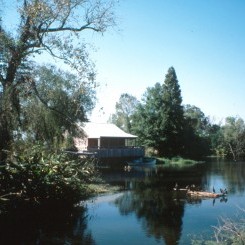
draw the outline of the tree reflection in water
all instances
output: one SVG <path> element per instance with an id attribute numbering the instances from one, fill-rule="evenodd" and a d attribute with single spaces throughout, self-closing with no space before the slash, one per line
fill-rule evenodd
<path id="1" fill-rule="evenodd" d="M 146 178 L 142 181 L 138 181 L 131 183 L 132 191 L 127 192 L 116 200 L 115 205 L 119 208 L 121 215 L 127 215 L 134 212 L 139 220 L 140 220 L 144 231 L 148 236 L 152 236 L 158 240 L 161 241 L 168 245 L 174 245 L 178 244 L 182 233 L 182 221 L 184 213 L 185 203 L 201 203 L 201 199 L 196 200 L 188 199 L 186 197 L 186 192 L 177 192 L 172 190 L 177 181 L 180 186 L 184 187 L 191 183 L 201 187 L 202 183 L 202 177 L 206 170 L 197 173 L 194 166 L 194 169 L 188 168 L 186 171 L 182 169 L 181 170 L 175 169 L 159 169 L 153 174 L 147 173 Z"/>
<path id="2" fill-rule="evenodd" d="M 187 196 L 185 191 L 173 191 L 173 188 L 177 182 L 180 188 L 184 188 L 188 185 L 192 184 L 196 187 L 202 190 L 211 191 L 214 182 L 217 184 L 217 188 L 223 187 L 228 187 L 231 193 L 242 191 L 245 185 L 245 179 L 240 177 L 244 175 L 245 167 L 237 164 L 236 165 L 229 163 L 228 164 L 223 162 L 221 167 L 219 163 L 216 163 L 200 165 L 184 169 L 172 168 L 158 168 L 155 172 L 150 174 L 147 172 L 144 179 L 133 179 L 131 183 L 128 178 L 126 186 L 130 186 L 130 190 L 116 200 L 115 205 L 119 208 L 121 215 L 127 215 L 131 213 L 135 213 L 138 220 L 139 220 L 146 235 L 154 237 L 159 241 L 163 241 L 167 245 L 177 245 L 181 239 L 183 224 L 183 219 L 186 205 L 202 205 L 203 198 L 200 198 Z M 229 194 L 226 198 L 226 196 L 215 199 L 210 199 L 212 207 L 218 203 L 226 203 L 228 200 Z M 220 177 L 224 175 L 224 179 Z"/>
<path id="3" fill-rule="evenodd" d="M 70 209 L 66 207 L 56 207 L 58 206 L 37 208 L 24 206 L 13 207 L 13 209 L 7 214 L 0 214 L 0 244 L 26 244 L 24 245 L 33 244 L 77 244 L 90 245 L 95 244 L 91 234 L 87 230 L 86 209 L 81 207 L 74 209 Z"/>
<path id="4" fill-rule="evenodd" d="M 159 189 L 155 189 L 145 188 L 147 189 L 136 190 L 132 192 L 127 192 L 116 200 L 115 203 L 118 207 L 122 215 L 127 215 L 132 212 L 135 212 L 137 218 L 141 221 L 143 229 L 148 236 L 154 236 L 158 240 L 163 240 L 166 244 L 171 245 L 177 244 L 181 236 L 182 224 L 182 218 L 184 211 L 184 203 L 179 199 L 174 199 L 171 193 L 164 190 Z"/>
<path id="5" fill-rule="evenodd" d="M 245 163 L 235 163 L 213 162 L 213 163 L 194 166 L 185 169 L 167 168 L 158 168 L 157 171 L 143 173 L 139 171 L 135 171 L 126 172 L 121 170 L 116 172 L 114 170 L 109 173 L 104 174 L 105 180 L 116 185 L 120 185 L 127 190 L 114 201 L 121 215 L 135 214 L 142 227 L 142 231 L 148 236 L 156 239 L 160 244 L 163 243 L 169 245 L 184 244 L 188 244 L 189 238 L 185 238 L 191 234 L 197 234 L 209 228 L 207 236 L 211 234 L 210 227 L 216 225 L 217 217 L 223 212 L 220 203 L 225 204 L 227 201 L 227 197 L 211 200 L 207 202 L 202 199 L 187 198 L 186 193 L 173 191 L 173 188 L 177 182 L 180 188 L 192 184 L 199 187 L 204 190 L 212 190 L 213 185 L 217 190 L 220 188 L 227 188 L 229 201 L 224 210 L 227 215 L 234 215 L 235 208 L 230 204 L 235 203 L 237 208 L 238 203 L 244 203 L 243 197 L 245 193 Z M 19 206 L 17 209 L 15 203 L 13 209 L 8 215 L 0 212 L 0 244 L 82 244 L 86 245 L 99 244 L 101 240 L 97 241 L 96 230 L 88 231 L 87 226 L 89 222 L 87 216 L 90 212 L 83 208 L 70 210 L 65 207 L 59 209 L 57 206 L 39 209 Z M 203 224 L 199 224 L 200 216 L 203 220 Z M 110 236 L 110 232 L 104 234 L 105 237 Z M 196 218 L 193 220 L 193 211 Z M 210 212 L 208 218 L 206 212 Z"/>

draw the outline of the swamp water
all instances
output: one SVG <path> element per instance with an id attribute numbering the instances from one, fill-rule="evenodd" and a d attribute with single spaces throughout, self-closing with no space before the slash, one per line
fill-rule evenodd
<path id="1" fill-rule="evenodd" d="M 102 175 L 104 179 L 113 185 L 121 186 L 124 190 L 118 193 L 100 196 L 82 203 L 82 207 L 75 209 L 72 213 L 65 210 L 59 214 L 55 209 L 49 214 L 41 213 L 37 215 L 23 213 L 19 218 L 13 214 L 11 219 L 0 220 L 0 244 L 75 244 L 122 245 L 165 244 L 169 245 L 182 244 L 191 244 L 192 240 L 212 238 L 214 231 L 213 227 L 218 225 L 220 218 L 240 218 L 244 213 L 240 210 L 245 208 L 245 163 L 223 162 L 212 162 L 185 168 L 171 168 L 167 167 L 155 168 L 139 168 L 128 171 L 121 169 L 104 169 Z M 204 190 L 212 191 L 214 187 L 218 193 L 220 188 L 227 188 L 229 194 L 225 197 L 213 199 L 188 198 L 185 193 L 173 191 L 176 182 L 180 188 L 193 184 Z"/>

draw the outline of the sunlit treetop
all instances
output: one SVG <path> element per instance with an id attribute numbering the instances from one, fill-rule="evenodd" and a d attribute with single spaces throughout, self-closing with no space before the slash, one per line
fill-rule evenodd
<path id="1" fill-rule="evenodd" d="M 88 54 L 86 50 L 86 45 L 81 38 L 81 33 L 86 30 L 103 33 L 110 27 L 115 25 L 115 19 L 113 10 L 115 2 L 112 0 L 105 1 L 99 0 L 18 0 L 3 4 L 2 11 L 10 5 L 13 7 L 15 3 L 15 9 L 18 16 L 14 17 L 16 20 L 18 28 L 16 33 L 13 32 L 13 27 L 6 24 L 8 22 L 3 19 L 3 24 L 1 28 L 0 40 L 4 44 L 7 55 L 7 66 L 11 71 L 12 76 L 8 77 L 8 72 L 6 72 L 6 82 L 12 80 L 12 77 L 24 58 L 43 53 L 48 53 L 53 57 L 61 59 L 73 69 L 75 69 L 81 77 L 86 76 L 91 79 L 93 75 L 92 66 L 88 58 Z M 5 77 L 1 77 L 2 82 Z"/>

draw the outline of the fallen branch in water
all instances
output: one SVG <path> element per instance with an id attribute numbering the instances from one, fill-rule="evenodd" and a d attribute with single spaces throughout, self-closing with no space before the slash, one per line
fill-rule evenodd
<path id="1" fill-rule="evenodd" d="M 16 192 L 18 193 L 11 193 L 5 194 L 0 196 L 0 200 L 10 200 L 4 197 L 13 196 L 20 196 L 23 194 L 20 192 Z"/>

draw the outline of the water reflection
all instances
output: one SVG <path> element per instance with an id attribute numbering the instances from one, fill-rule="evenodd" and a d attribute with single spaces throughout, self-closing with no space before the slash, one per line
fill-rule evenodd
<path id="1" fill-rule="evenodd" d="M 164 241 L 168 245 L 173 245 L 178 244 L 182 233 L 182 227 L 185 204 L 186 201 L 191 202 L 201 202 L 201 199 L 195 200 L 186 197 L 186 192 L 179 192 L 173 191 L 173 188 L 177 182 L 179 186 L 185 186 L 192 183 L 199 187 L 202 183 L 202 173 L 205 171 L 195 171 L 196 167 L 189 169 L 163 168 L 153 169 L 150 175 L 148 169 L 143 180 L 137 179 L 139 180 L 134 179 L 130 185 L 127 179 L 127 186 L 134 190 L 126 193 L 115 201 L 115 205 L 117 205 L 122 215 L 126 215 L 132 212 L 134 212 L 139 220 L 140 220 L 145 233 L 156 238 L 158 240 Z"/>
<path id="2" fill-rule="evenodd" d="M 237 194 L 241 194 L 245 192 L 245 177 L 244 179 L 245 173 L 245 163 L 243 162 L 230 162 L 218 161 L 214 164 L 210 164 L 210 170 L 207 176 L 209 180 L 213 179 L 215 182 L 214 176 L 216 176 L 216 179 L 221 179 L 224 183 L 224 185 L 228 187 L 230 193 Z"/>
<path id="3" fill-rule="evenodd" d="M 78 244 L 91 245 L 95 243 L 91 235 L 87 230 L 86 209 L 82 208 L 72 209 L 74 210 L 68 210 L 64 207 L 45 207 L 36 209 L 35 207 L 29 207 L 25 206 L 18 206 L 18 208 L 13 208 L 9 214 L 0 214 L 0 244 L 12 244 L 10 245 L 18 244 L 29 245 L 36 244 Z"/>
<path id="4" fill-rule="evenodd" d="M 245 178 L 245 163 L 238 163 L 217 161 L 185 168 L 160 168 L 148 169 L 140 168 L 129 171 L 122 169 L 105 169 L 102 175 L 104 179 L 114 185 L 120 185 L 126 190 L 119 195 L 114 195 L 112 199 L 103 198 L 104 203 L 101 207 L 98 203 L 92 202 L 86 206 L 69 210 L 65 207 L 45 207 L 38 209 L 27 207 L 14 207 L 8 215 L 0 212 L 0 244 L 82 244 L 86 245 L 121 244 L 163 244 L 172 245 L 191 244 L 191 236 L 198 234 L 204 234 L 209 238 L 213 232 L 212 227 L 218 224 L 218 219 L 224 215 L 232 218 L 236 212 L 237 206 L 244 208 Z M 193 184 L 203 190 L 212 191 L 213 185 L 217 191 L 221 188 L 228 188 L 228 195 L 217 199 L 208 199 L 188 197 L 185 192 L 172 190 L 177 182 L 180 188 Z M 130 236 L 125 237 L 125 233 L 130 232 Z"/>
<path id="5" fill-rule="evenodd" d="M 203 201 L 209 201 L 213 207 L 219 203 L 227 204 L 229 195 L 235 195 L 239 193 L 244 193 L 245 180 L 243 177 L 245 173 L 245 168 L 244 163 L 221 162 L 217 162 L 198 165 L 188 168 L 183 169 L 179 168 L 159 168 L 151 170 L 147 169 L 144 174 L 144 169 L 133 169 L 130 173 L 124 174 L 124 178 L 121 183 L 128 191 L 117 199 L 115 203 L 119 210 L 121 215 L 128 215 L 135 212 L 137 219 L 142 223 L 142 228 L 147 236 L 152 236 L 168 245 L 177 245 L 181 240 L 186 205 L 193 205 L 201 207 Z M 224 196 L 216 199 L 191 197 L 186 195 L 186 192 L 177 192 L 172 190 L 176 183 L 181 187 L 193 184 L 203 190 L 212 191 L 213 185 L 218 190 L 221 188 L 227 188 L 229 192 L 228 196 Z M 200 217 L 205 217 L 205 213 L 200 209 Z M 214 215 L 212 220 L 219 218 Z M 117 184 L 120 184 L 120 179 L 117 179 Z M 210 224 L 209 229 L 210 227 L 215 224 Z M 220 213 L 217 210 L 217 215 Z M 215 212 L 211 214 L 215 215 Z"/>
<path id="6" fill-rule="evenodd" d="M 184 211 L 184 203 L 178 200 L 174 200 L 169 192 L 149 189 L 151 188 L 147 188 L 139 191 L 127 192 L 116 200 L 115 205 L 119 208 L 121 215 L 127 215 L 132 212 L 134 212 L 139 220 L 140 220 L 145 233 L 151 236 L 154 236 L 157 240 L 161 240 L 166 242 L 166 244 L 177 244 L 178 241 L 181 235 L 182 218 Z"/>

